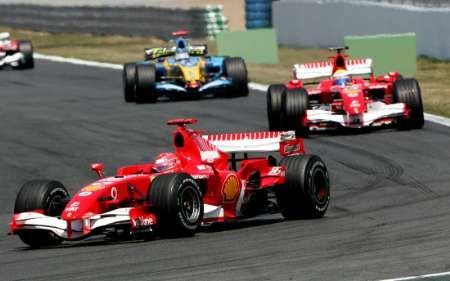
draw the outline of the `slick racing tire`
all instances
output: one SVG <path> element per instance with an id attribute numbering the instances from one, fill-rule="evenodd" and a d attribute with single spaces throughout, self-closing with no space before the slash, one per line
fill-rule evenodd
<path id="1" fill-rule="evenodd" d="M 399 122 L 399 129 L 419 129 L 423 127 L 424 123 L 423 104 L 422 106 L 421 90 L 419 84 L 417 80 L 412 78 L 403 78 L 395 81 L 393 85 L 393 97 L 394 103 L 403 103 L 407 106 L 410 111 L 410 118 L 401 120 Z"/>
<path id="2" fill-rule="evenodd" d="M 303 218 L 310 219 L 323 217 L 328 207 L 330 199 L 330 188 L 329 177 L 325 163 L 317 156 L 313 155 L 296 155 L 294 156 L 289 156 L 281 160 L 280 165 L 285 167 L 286 175 L 286 179 L 285 183 L 276 189 L 276 197 L 283 216 L 288 219 L 294 219 Z"/>
<path id="3" fill-rule="evenodd" d="M 53 217 L 60 216 L 70 198 L 69 194 L 64 185 L 57 181 L 41 180 L 34 180 L 26 183 L 22 186 L 16 198 L 14 209 L 15 214 L 28 211 L 41 210 L 47 215 Z M 34 248 L 46 247 L 58 245 L 62 242 L 62 239 L 57 236 L 52 232 L 44 230 L 23 230 L 18 233 L 21 240 L 28 245 Z"/>
<path id="4" fill-rule="evenodd" d="M 248 75 L 246 65 L 243 59 L 238 57 L 231 57 L 225 59 L 223 69 L 225 77 L 231 78 L 232 82 L 232 91 L 231 97 L 243 96 L 248 96 L 249 91 L 248 88 Z"/>
<path id="5" fill-rule="evenodd" d="M 136 103 L 143 103 L 147 102 L 154 103 L 157 101 L 157 96 L 155 91 L 156 73 L 156 69 L 154 64 L 136 64 L 135 76 L 136 88 L 135 99 Z"/>
<path id="6" fill-rule="evenodd" d="M 195 234 L 203 219 L 204 210 L 202 193 L 198 185 L 192 177 L 184 173 L 174 173 L 170 174 L 165 174 L 157 176 L 152 182 L 149 190 L 148 197 L 149 204 L 154 207 L 156 212 L 158 221 L 157 226 L 162 236 L 170 237 L 185 236 L 191 236 Z"/>
<path id="7" fill-rule="evenodd" d="M 281 126 L 282 129 L 295 130 L 298 137 L 299 136 L 306 137 L 309 131 L 309 128 L 303 124 L 303 119 L 306 114 L 308 107 L 308 94 L 305 88 L 295 88 L 293 89 L 286 89 L 285 93 L 286 94 L 282 95 Z"/>
<path id="8" fill-rule="evenodd" d="M 20 68 L 25 69 L 29 69 L 34 67 L 33 49 L 32 42 L 30 41 L 23 40 L 19 41 L 19 51 L 23 54 L 24 58 L 23 62 L 21 63 Z"/>
<path id="9" fill-rule="evenodd" d="M 135 63 L 125 63 L 123 67 L 123 84 L 124 96 L 125 102 L 134 102 L 135 100 L 135 91 L 136 85 L 135 81 L 136 65 Z"/>
<path id="10" fill-rule="evenodd" d="M 281 109 L 282 111 L 282 96 L 285 94 L 286 88 L 283 84 L 276 84 L 272 85 L 268 88 L 266 99 L 267 103 L 267 112 L 269 127 L 269 131 L 277 131 L 282 130 Z"/>

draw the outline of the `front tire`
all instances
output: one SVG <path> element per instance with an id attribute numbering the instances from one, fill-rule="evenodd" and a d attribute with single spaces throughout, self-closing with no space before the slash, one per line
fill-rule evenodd
<path id="1" fill-rule="evenodd" d="M 283 158 L 280 165 L 285 167 L 286 173 L 286 179 L 285 184 L 277 188 L 276 193 L 277 201 L 283 216 L 288 219 L 292 219 L 305 218 L 310 219 L 323 217 L 328 207 L 330 199 L 330 188 L 329 177 L 325 163 L 317 156 L 312 155 L 296 155 Z"/>
<path id="2" fill-rule="evenodd" d="M 135 100 L 136 90 L 135 92 L 136 86 L 135 80 L 136 72 L 136 64 L 134 63 L 125 63 L 123 67 L 123 84 L 124 96 L 125 102 L 134 102 Z"/>
<path id="3" fill-rule="evenodd" d="M 242 58 L 236 57 L 231 57 L 224 60 L 223 72 L 226 77 L 231 78 L 232 82 L 232 92 L 231 96 L 235 97 L 240 96 L 248 96 L 249 92 L 248 87 L 248 75 L 246 66 L 245 62 Z"/>
<path id="4" fill-rule="evenodd" d="M 40 210 L 46 215 L 55 217 L 60 216 L 64 208 L 70 197 L 68 192 L 64 185 L 57 181 L 39 180 L 34 180 L 26 183 L 22 186 L 16 198 L 14 212 L 16 214 L 29 211 Z M 63 240 L 57 236 L 52 232 L 44 230 L 21 230 L 18 234 L 21 240 L 25 243 L 34 248 L 45 247 L 59 245 Z"/>
<path id="5" fill-rule="evenodd" d="M 135 99 L 136 103 L 142 103 L 146 102 L 155 103 L 157 100 L 157 96 L 155 91 L 156 73 L 156 69 L 155 65 L 151 64 L 136 64 L 136 71 L 135 75 L 136 89 Z"/>
<path id="6" fill-rule="evenodd" d="M 23 54 L 24 58 L 22 65 L 21 63 L 21 68 L 24 69 L 29 69 L 34 68 L 33 48 L 32 43 L 31 41 L 24 40 L 20 40 L 22 41 L 19 41 L 19 51 Z"/>
<path id="7" fill-rule="evenodd" d="M 148 201 L 156 210 L 158 221 L 158 228 L 163 236 L 175 237 L 178 236 L 190 236 L 195 234 L 203 219 L 204 210 L 202 193 L 198 185 L 193 178 L 186 174 L 182 173 L 167 174 L 159 175 L 152 181 L 148 195 Z"/>
<path id="8" fill-rule="evenodd" d="M 403 78 L 395 81 L 393 85 L 393 98 L 394 102 L 399 103 L 403 103 L 409 108 L 410 112 L 410 118 L 399 121 L 399 129 L 419 129 L 423 127 L 424 123 L 423 107 L 421 95 L 421 90 L 419 84 L 417 80 L 412 78 Z"/>
<path id="9" fill-rule="evenodd" d="M 281 127 L 288 130 L 295 130 L 297 135 L 305 137 L 309 134 L 309 127 L 303 124 L 304 119 L 306 115 L 308 107 L 308 94 L 305 88 L 294 88 L 292 89 L 286 89 L 285 95 L 282 95 L 282 103 L 281 118 L 282 122 Z"/>
<path id="10" fill-rule="evenodd" d="M 282 121 L 281 117 L 282 103 L 283 95 L 285 95 L 286 87 L 281 84 L 276 84 L 274 85 L 270 85 L 268 89 L 266 98 L 267 104 L 267 111 L 269 127 L 269 131 L 277 131 L 282 130 Z"/>

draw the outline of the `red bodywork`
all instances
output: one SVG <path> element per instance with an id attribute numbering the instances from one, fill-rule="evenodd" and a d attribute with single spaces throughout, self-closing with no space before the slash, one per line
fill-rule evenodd
<path id="1" fill-rule="evenodd" d="M 330 115 L 337 114 L 348 116 L 349 123 L 345 123 L 346 126 L 355 125 L 358 127 L 366 126 L 363 121 L 362 115 L 367 112 L 371 103 L 380 101 L 387 105 L 394 104 L 392 91 L 393 83 L 401 76 L 399 72 L 390 72 L 384 75 L 376 77 L 370 72 L 369 77 L 365 78 L 361 76 L 351 76 L 351 82 L 344 86 L 334 84 L 333 76 L 337 71 L 342 70 L 346 71 L 353 66 L 368 64 L 369 59 L 359 59 L 347 60 L 348 55 L 342 53 L 345 48 L 337 48 L 337 54 L 331 57 L 331 62 L 320 62 L 301 65 L 305 69 L 316 69 L 328 67 L 332 69 L 330 77 L 319 81 L 306 82 L 299 78 L 294 69 L 294 78 L 285 84 L 287 89 L 304 88 L 307 90 L 309 98 L 309 109 L 319 108 L 318 105 L 330 105 Z M 320 129 L 324 129 L 328 127 L 335 127 L 337 123 L 326 120 L 314 123 L 305 116 L 303 123 L 311 128 Z M 377 126 L 386 124 L 390 124 L 399 116 L 393 117 L 391 113 L 391 117 L 386 117 L 382 116 L 371 124 Z M 409 109 L 405 106 L 401 118 L 408 118 Z M 307 113 L 314 113 L 312 111 Z"/>
<path id="2" fill-rule="evenodd" d="M 0 41 L 0 52 L 10 54 L 17 52 L 19 52 L 19 44 L 18 40 L 8 40 L 4 43 L 1 43 Z"/>
<path id="3" fill-rule="evenodd" d="M 234 158 L 235 154 L 228 154 L 216 147 L 212 142 L 229 141 L 249 141 L 262 140 L 280 136 L 287 132 L 261 132 L 211 135 L 205 136 L 202 131 L 186 128 L 185 124 L 193 124 L 197 121 L 193 119 L 176 119 L 168 122 L 169 125 L 177 125 L 173 135 L 174 152 L 178 159 L 176 165 L 163 173 L 183 172 L 189 174 L 199 185 L 202 190 L 204 203 L 224 210 L 216 215 L 207 214 L 205 207 L 204 223 L 217 222 L 235 219 L 246 216 L 242 212 L 242 208 L 254 192 L 283 184 L 285 180 L 284 166 L 277 166 L 266 157 L 247 158 L 241 159 L 239 169 L 233 169 L 236 165 Z M 82 226 L 83 236 L 90 235 L 94 217 L 122 208 L 128 208 L 129 222 L 132 229 L 146 228 L 158 223 L 158 218 L 147 201 L 147 196 L 153 179 L 162 173 L 155 172 L 155 163 L 133 165 L 119 168 L 115 176 L 103 178 L 102 164 L 96 163 L 90 167 L 98 174 L 100 179 L 84 187 L 70 199 L 60 217 L 67 225 L 67 239 L 81 238 L 72 236 L 72 228 Z M 304 153 L 303 140 L 294 138 L 286 139 L 281 138 L 279 145 L 280 154 L 285 156 L 293 154 Z M 11 223 L 12 233 L 16 233 L 23 228 L 19 220 L 20 214 L 15 214 Z M 257 173 L 260 181 L 249 183 L 249 179 Z"/>

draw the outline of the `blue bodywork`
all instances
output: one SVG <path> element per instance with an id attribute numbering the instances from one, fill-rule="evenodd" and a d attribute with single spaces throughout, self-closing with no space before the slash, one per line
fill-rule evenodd
<path id="1" fill-rule="evenodd" d="M 181 37 L 176 39 L 176 46 L 171 48 L 155 48 L 146 50 L 147 60 L 138 62 L 135 64 L 154 64 L 156 69 L 156 76 L 155 91 L 158 96 L 171 96 L 181 94 L 195 96 L 212 93 L 212 90 L 225 89 L 231 86 L 232 82 L 231 78 L 226 77 L 223 68 L 225 57 L 221 56 L 210 56 L 206 55 L 206 45 L 193 46 L 189 45 L 187 40 Z M 205 65 L 205 83 L 193 88 L 187 88 L 184 80 L 167 77 L 166 65 L 182 65 L 188 67 L 192 67 L 197 66 L 201 59 L 204 59 Z M 187 56 L 180 60 L 178 56 Z"/>

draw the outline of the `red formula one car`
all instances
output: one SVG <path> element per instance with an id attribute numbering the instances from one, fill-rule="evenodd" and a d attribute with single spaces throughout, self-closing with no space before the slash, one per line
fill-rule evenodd
<path id="1" fill-rule="evenodd" d="M 330 196 L 329 178 L 326 166 L 318 156 L 304 154 L 303 140 L 295 138 L 295 132 L 263 132 L 205 135 L 200 131 L 189 129 L 185 125 L 195 123 L 195 119 L 175 119 L 167 123 L 178 126 L 173 135 L 174 153 L 161 153 L 153 163 L 130 166 L 119 168 L 115 176 L 103 177 L 102 164 L 93 164 L 91 168 L 99 175 L 100 179 L 84 187 L 71 198 L 63 185 L 59 181 L 36 180 L 24 184 L 17 195 L 14 213 L 10 226 L 12 234 L 16 234 L 27 244 L 33 247 L 56 245 L 65 240 L 79 240 L 95 234 L 126 235 L 132 236 L 156 233 L 163 236 L 176 236 L 193 235 L 200 225 L 251 217 L 261 214 L 279 211 L 287 218 L 318 218 L 323 216 L 329 204 Z M 274 156 L 248 158 L 248 152 L 264 153 L 278 150 L 283 157 L 279 164 Z M 237 152 L 243 154 L 241 158 L 236 157 Z"/>
<path id="2" fill-rule="evenodd" d="M 423 110 L 420 87 L 416 79 L 404 78 L 397 72 L 390 72 L 385 75 L 376 77 L 372 73 L 372 59 L 347 59 L 347 55 L 343 54 L 343 50 L 349 47 L 330 48 L 338 53 L 328 62 L 294 65 L 294 79 L 283 85 L 270 85 L 267 94 L 267 107 L 269 126 L 270 130 L 280 130 L 293 129 L 305 136 L 311 130 L 322 130 L 342 128 L 352 128 L 375 127 L 394 124 L 403 129 L 417 129 L 423 127 L 424 123 Z M 305 82 L 306 79 L 326 78 L 318 82 Z M 366 75 L 365 79 L 362 75 Z"/>
<path id="3" fill-rule="evenodd" d="M 8 66 L 12 68 L 18 68 L 25 69 L 34 67 L 33 50 L 31 41 L 17 40 L 10 40 L 10 33 L 4 32 L 0 34 L 0 69 L 4 67 Z"/>

